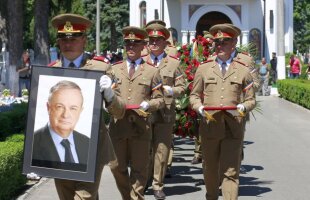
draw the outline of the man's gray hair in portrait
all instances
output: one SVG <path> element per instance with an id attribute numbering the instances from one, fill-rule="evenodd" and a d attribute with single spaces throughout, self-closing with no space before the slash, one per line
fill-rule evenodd
<path id="1" fill-rule="evenodd" d="M 65 89 L 74 89 L 79 90 L 81 95 L 82 101 L 82 106 L 83 104 L 83 100 L 84 102 L 83 96 L 81 90 L 81 88 L 74 82 L 65 80 L 61 80 L 63 81 L 60 81 L 52 87 L 50 89 L 48 98 L 48 102 L 50 102 L 54 93 L 60 90 Z"/>

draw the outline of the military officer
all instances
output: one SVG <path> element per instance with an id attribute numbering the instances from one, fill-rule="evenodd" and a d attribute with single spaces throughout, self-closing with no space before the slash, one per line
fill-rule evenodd
<path id="1" fill-rule="evenodd" d="M 164 101 L 161 89 L 162 85 L 159 73 L 153 65 L 146 62 L 141 58 L 141 52 L 145 44 L 145 39 L 147 35 L 146 31 L 138 27 L 130 26 L 122 29 L 126 49 L 127 59 L 114 64 L 112 68 L 115 74 L 118 79 L 117 84 L 123 99 L 125 99 L 127 108 L 124 118 L 119 120 L 115 119 L 111 120 L 110 127 L 111 138 L 114 146 L 117 159 L 117 162 L 111 162 L 110 167 L 123 200 L 144 200 L 144 189 L 147 182 L 148 174 L 148 169 L 149 153 L 151 138 L 151 125 L 149 119 L 149 113 L 156 111 L 164 106 Z M 127 168 L 130 167 L 130 175 Z"/>
<path id="2" fill-rule="evenodd" d="M 253 79 L 247 66 L 248 59 L 242 59 L 242 56 L 236 55 L 236 50 L 237 38 L 240 34 L 240 29 L 231 24 L 219 24 L 211 27 L 210 32 L 214 37 L 216 55 L 200 65 L 196 72 L 190 97 L 190 105 L 200 114 L 204 117 L 209 116 L 201 121 L 199 131 L 201 138 L 203 161 L 205 164 L 203 171 L 207 190 L 206 199 L 210 200 L 214 200 L 218 199 L 219 191 L 219 185 L 221 184 L 223 199 L 228 200 L 238 199 L 239 174 L 241 159 L 241 153 L 244 135 L 244 127 L 245 119 L 241 117 L 239 113 L 247 113 L 255 107 L 255 95 L 253 85 Z M 239 111 L 232 111 L 222 110 L 227 106 L 235 106 Z M 217 110 L 211 111 L 207 114 L 204 110 L 205 107 L 217 107 Z M 214 118 L 209 118 L 211 114 Z"/>
<path id="3" fill-rule="evenodd" d="M 180 61 L 175 57 L 170 56 L 164 51 L 167 45 L 167 40 L 170 35 L 169 31 L 159 23 L 155 23 L 145 27 L 149 37 L 149 42 L 148 46 L 150 50 L 150 54 L 142 58 L 148 62 L 153 63 L 154 67 L 158 69 L 160 75 L 162 80 L 164 92 L 165 107 L 156 112 L 154 118 L 155 120 L 153 126 L 153 139 L 152 143 L 153 155 L 152 159 L 154 163 L 150 171 L 153 171 L 153 183 L 152 183 L 155 199 L 165 199 L 165 195 L 163 191 L 165 174 L 167 167 L 168 157 L 173 135 L 173 128 L 175 120 L 175 98 L 181 96 L 185 91 L 185 82 L 180 67 Z"/>
<path id="4" fill-rule="evenodd" d="M 88 57 L 84 52 L 87 40 L 86 31 L 92 24 L 90 20 L 80 15 L 67 13 L 69 14 L 62 14 L 55 16 L 52 20 L 52 24 L 57 30 L 57 43 L 59 46 L 61 54 L 60 59 L 50 64 L 51 67 L 58 67 L 97 70 L 105 71 L 111 76 L 103 75 L 100 80 L 100 91 L 103 92 L 104 101 L 103 101 L 110 113 L 114 115 L 115 118 L 121 118 L 125 113 L 125 102 L 120 97 L 119 91 L 116 89 L 112 89 L 112 78 L 110 73 L 111 67 L 102 57 L 96 57 L 92 60 L 87 59 Z M 100 128 L 97 162 L 96 167 L 96 178 L 94 183 L 59 179 L 55 179 L 55 183 L 58 195 L 61 200 L 76 199 L 98 199 L 98 189 L 103 168 L 110 160 L 115 159 L 112 143 L 103 120 L 101 121 Z"/>
<path id="5" fill-rule="evenodd" d="M 174 45 L 174 40 L 173 42 L 172 37 L 169 37 L 165 40 L 167 40 L 167 44 L 165 48 L 165 50 L 166 54 L 174 56 L 176 56 L 178 52 L 177 48 Z M 153 24 L 156 24 L 161 25 L 165 27 L 166 27 L 166 23 L 164 21 L 157 19 L 156 19 L 149 21 L 145 26 L 145 28 Z M 142 54 L 143 56 L 148 54 L 150 51 L 148 48 L 147 51 L 145 50 L 144 49 Z"/>

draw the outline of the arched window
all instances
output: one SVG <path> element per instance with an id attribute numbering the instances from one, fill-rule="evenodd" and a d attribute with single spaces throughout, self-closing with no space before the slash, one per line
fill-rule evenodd
<path id="1" fill-rule="evenodd" d="M 146 3 L 147 2 L 143 1 L 141 2 L 139 8 L 140 6 L 140 27 L 144 27 L 146 24 Z"/>
<path id="2" fill-rule="evenodd" d="M 171 27 L 172 28 L 168 28 L 169 31 L 171 35 L 170 36 L 169 40 L 172 40 L 169 42 L 173 45 L 175 45 L 178 41 L 178 33 L 176 29 Z"/>
<path id="3" fill-rule="evenodd" d="M 254 44 L 257 50 L 257 59 L 261 59 L 261 31 L 259 29 L 255 28 L 253 29 L 251 29 L 249 33 L 249 42 Z"/>

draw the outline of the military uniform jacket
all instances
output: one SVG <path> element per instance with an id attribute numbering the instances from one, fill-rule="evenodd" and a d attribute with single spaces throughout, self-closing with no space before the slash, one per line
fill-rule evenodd
<path id="1" fill-rule="evenodd" d="M 214 57 L 200 65 L 197 69 L 193 83 L 193 88 L 190 95 L 190 104 L 194 110 L 198 110 L 200 106 L 216 107 L 231 106 L 235 106 L 242 103 L 245 107 L 247 112 L 251 111 L 255 106 L 255 95 L 253 85 L 253 79 L 247 66 L 239 59 L 234 58 L 229 67 L 224 77 L 221 72 L 218 64 L 216 61 L 216 57 Z M 200 127 L 201 134 L 206 134 L 210 137 L 220 137 L 224 136 L 225 130 L 225 125 L 228 125 L 235 137 L 241 137 L 244 131 L 243 120 L 238 116 L 238 112 L 234 112 L 230 113 L 225 111 L 208 111 L 216 120 L 216 122 L 203 120 Z"/>
<path id="2" fill-rule="evenodd" d="M 127 63 L 124 61 L 119 62 L 112 66 L 112 70 L 117 78 L 117 86 L 120 90 L 121 96 L 125 101 L 127 105 L 140 105 L 144 101 L 148 102 L 149 106 L 147 112 L 154 112 L 163 107 L 164 103 L 163 94 L 161 90 L 161 85 L 162 85 L 159 73 L 156 68 L 142 60 L 142 63 L 140 64 L 131 78 L 129 76 L 127 67 Z M 147 134 L 148 130 L 149 122 L 147 118 L 140 116 L 136 110 L 126 110 L 125 117 L 120 120 L 115 119 L 111 121 L 110 126 L 112 137 L 128 137 L 139 134 Z"/>
<path id="3" fill-rule="evenodd" d="M 101 120 L 100 129 L 98 149 L 98 152 L 103 152 L 103 155 L 99 156 L 98 155 L 99 161 L 97 161 L 104 164 L 108 164 L 111 160 L 115 160 L 115 156 L 113 148 L 110 137 L 109 137 L 107 128 L 106 128 L 103 117 Z M 108 75 L 114 80 L 116 79 L 113 74 L 111 70 L 111 65 L 107 62 L 106 62 L 101 58 L 89 60 L 91 59 L 86 59 L 86 55 L 85 55 L 83 60 L 79 69 L 95 70 L 102 71 L 106 71 L 107 75 Z M 125 102 L 121 99 L 119 90 L 117 89 L 118 88 L 114 89 L 115 94 L 111 103 L 104 103 L 107 108 L 108 112 L 115 118 L 121 118 L 124 116 L 125 112 Z M 49 64 L 50 67 L 62 67 L 62 63 L 61 60 L 58 60 L 54 62 Z"/>
<path id="4" fill-rule="evenodd" d="M 165 123 L 173 123 L 175 120 L 175 98 L 177 98 L 184 94 L 185 90 L 185 80 L 183 76 L 183 74 L 180 68 L 180 61 L 175 57 L 164 54 L 164 56 L 157 68 L 159 71 L 160 76 L 162 80 L 162 84 L 165 85 L 172 87 L 173 95 L 174 96 L 164 96 L 165 105 L 166 106 L 155 113 L 154 119 L 156 122 Z M 150 55 L 142 57 L 144 60 L 149 63 L 153 63 L 152 62 Z"/>

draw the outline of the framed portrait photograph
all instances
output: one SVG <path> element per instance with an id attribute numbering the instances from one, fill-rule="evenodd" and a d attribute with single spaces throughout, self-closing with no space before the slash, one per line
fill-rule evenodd
<path id="1" fill-rule="evenodd" d="M 102 71 L 84 70 L 41 66 L 32 66 L 31 86 L 28 103 L 27 124 L 24 148 L 23 174 L 35 173 L 40 176 L 90 182 L 95 182 L 95 174 L 97 151 L 102 105 L 102 96 L 99 90 L 99 83 L 100 77 L 105 73 Z"/>

